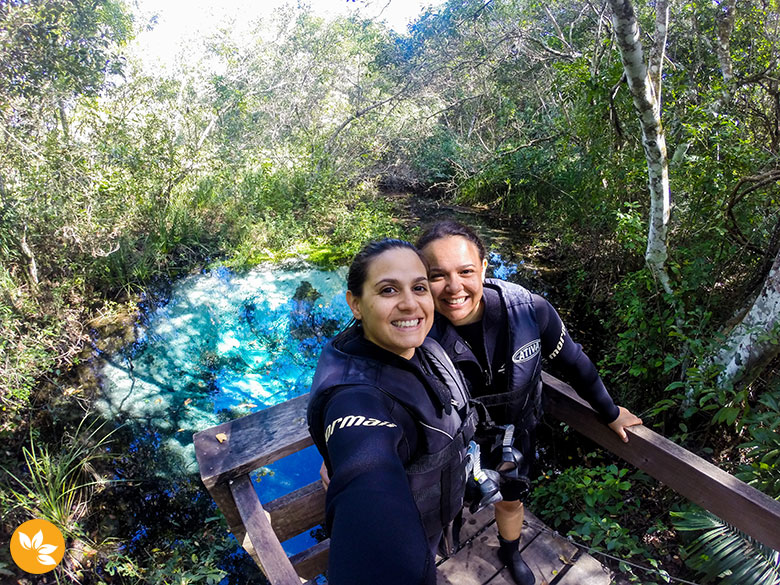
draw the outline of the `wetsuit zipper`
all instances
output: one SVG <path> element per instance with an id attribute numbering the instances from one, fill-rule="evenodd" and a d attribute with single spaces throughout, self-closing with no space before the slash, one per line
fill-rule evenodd
<path id="1" fill-rule="evenodd" d="M 491 387 L 493 378 L 492 376 L 492 372 L 489 365 L 485 368 L 483 368 L 469 342 L 465 339 L 461 337 L 461 340 L 471 351 L 483 375 L 484 380 L 486 389 Z M 487 347 L 484 341 L 484 331 L 483 336 L 484 354 L 487 361 L 489 358 L 487 354 Z"/>

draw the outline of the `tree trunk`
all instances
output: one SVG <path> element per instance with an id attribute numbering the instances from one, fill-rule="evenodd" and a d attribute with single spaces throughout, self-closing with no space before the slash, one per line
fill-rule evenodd
<path id="1" fill-rule="evenodd" d="M 731 102 L 734 89 L 732 82 L 733 76 L 733 62 L 730 55 L 730 38 L 734 28 L 736 12 L 735 0 L 724 0 L 716 6 L 717 40 L 717 47 L 716 52 L 724 83 L 724 88 L 717 100 L 713 104 L 710 109 L 714 113 L 718 114 Z"/>
<path id="2" fill-rule="evenodd" d="M 27 243 L 26 238 L 27 226 L 25 225 L 20 244 L 21 250 L 28 261 L 28 275 L 33 288 L 37 288 L 39 283 L 37 266 L 34 254 L 32 250 Z"/>
<path id="3" fill-rule="evenodd" d="M 713 359 L 713 363 L 724 367 L 718 378 L 718 385 L 744 386 L 753 381 L 770 361 L 780 354 L 780 251 L 775 258 L 761 291 L 740 323 L 730 332 L 722 348 Z"/>
<path id="4" fill-rule="evenodd" d="M 732 60 L 730 54 L 730 38 L 734 28 L 736 11 L 735 0 L 725 0 L 717 6 L 717 13 L 716 18 L 718 39 L 717 54 L 724 82 L 728 84 L 733 77 L 733 71 Z"/>
<path id="5" fill-rule="evenodd" d="M 650 72 L 645 64 L 637 19 L 630 0 L 609 0 L 613 13 L 613 23 L 616 37 L 633 102 L 637 111 L 642 132 L 642 141 L 648 166 L 649 187 L 651 200 L 649 228 L 645 259 L 650 269 L 667 294 L 673 294 L 671 280 L 665 265 L 668 256 L 667 239 L 670 216 L 670 194 L 667 153 L 664 130 L 660 118 L 660 98 L 663 51 L 661 47 L 665 44 L 668 20 L 668 4 L 664 1 L 657 2 L 656 35 Z"/>
<path id="6" fill-rule="evenodd" d="M 64 101 L 61 98 L 58 102 L 58 112 L 64 138 L 66 142 L 70 140 L 69 127 Z"/>

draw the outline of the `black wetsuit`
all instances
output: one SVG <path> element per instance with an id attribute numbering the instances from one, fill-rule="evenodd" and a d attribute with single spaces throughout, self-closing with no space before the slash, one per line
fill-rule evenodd
<path id="1" fill-rule="evenodd" d="M 474 324 L 454 327 L 440 315 L 431 334 L 440 342 L 469 382 L 472 396 L 478 401 L 482 397 L 515 391 L 511 401 L 488 406 L 487 410 L 496 425 L 515 424 L 515 445 L 524 455 L 527 474 L 535 456 L 535 426 L 541 413 L 538 392 L 542 358 L 546 359 L 551 369 L 566 379 L 573 387 L 599 414 L 607 424 L 618 418 L 619 410 L 607 391 L 593 363 L 582 350 L 582 346 L 573 341 L 556 311 L 546 299 L 530 292 L 515 284 L 487 279 L 483 295 L 485 306 L 482 319 Z M 508 481 L 501 486 L 504 500 L 513 501 L 524 498 L 527 484 Z M 518 312 L 508 312 L 506 298 L 517 293 L 525 296 L 525 306 Z M 516 358 L 523 346 L 528 348 L 527 355 Z M 514 376 L 510 382 L 508 372 L 511 368 Z M 478 439 L 484 450 L 485 441 Z M 520 366 L 511 362 L 524 361 Z"/>
<path id="2" fill-rule="evenodd" d="M 430 520 L 430 497 L 447 474 L 443 472 L 433 474 L 432 486 L 413 492 L 413 473 L 421 471 L 421 452 L 434 453 L 441 463 L 455 437 L 466 443 L 473 432 L 465 385 L 453 364 L 448 365 L 459 381 L 456 385 L 436 370 L 431 353 L 418 347 L 412 360 L 406 360 L 365 340 L 357 327 L 333 339 L 323 351 L 314 380 L 308 414 L 311 434 L 324 459 L 331 478 L 326 501 L 326 527 L 331 539 L 328 579 L 333 585 L 434 584 L 436 580 L 434 553 L 444 522 L 439 519 L 439 505 L 436 499 L 434 522 Z M 461 482 L 453 491 L 456 502 L 443 514 L 452 517 L 460 509 L 463 493 L 465 445 L 461 443 L 453 456 L 453 483 Z M 465 438 L 459 434 L 465 420 L 470 421 L 471 430 Z M 445 353 L 439 348 L 440 356 L 447 360 Z M 421 498 L 428 498 L 428 504 L 420 503 Z"/>

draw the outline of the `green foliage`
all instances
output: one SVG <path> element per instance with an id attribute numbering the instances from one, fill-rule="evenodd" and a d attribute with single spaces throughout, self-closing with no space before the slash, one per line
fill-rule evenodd
<path id="1" fill-rule="evenodd" d="M 208 525 L 204 532 L 204 537 L 177 540 L 171 547 L 166 549 L 155 547 L 148 551 L 144 558 L 137 558 L 119 551 L 109 552 L 101 564 L 102 577 L 97 580 L 97 585 L 105 585 L 117 583 L 131 585 L 189 585 L 193 584 L 218 585 L 228 574 L 222 567 L 225 558 L 235 553 L 235 543 L 224 537 L 224 531 L 218 531 L 215 535 Z M 214 524 L 217 518 L 211 518 L 209 523 Z"/>
<path id="2" fill-rule="evenodd" d="M 698 534 L 694 541 L 686 547 L 685 558 L 686 563 L 702 575 L 705 583 L 716 581 L 725 585 L 777 585 L 780 581 L 780 553 L 757 541 L 727 524 L 709 512 L 696 508 L 671 513 L 676 530 Z"/>
<path id="3" fill-rule="evenodd" d="M 540 479 L 539 484 L 532 492 L 531 503 L 534 510 L 546 523 L 557 529 L 565 530 L 567 535 L 585 543 L 594 551 L 600 551 L 625 560 L 632 559 L 641 566 L 651 565 L 654 569 L 648 571 L 659 577 L 662 582 L 668 582 L 668 573 L 659 567 L 655 551 L 646 546 L 641 538 L 644 530 L 633 532 L 637 517 L 643 514 L 642 499 L 640 493 L 650 480 L 646 475 L 613 465 L 590 466 L 586 467 L 578 466 L 569 468 L 559 473 L 548 471 Z M 628 563 L 621 562 L 619 568 L 631 582 L 651 583 L 645 577 L 639 578 Z M 650 531 L 663 528 L 655 525 Z"/>
<path id="4" fill-rule="evenodd" d="M 88 422 L 85 417 L 73 433 L 64 434 L 58 451 L 52 451 L 49 446 L 40 442 L 31 434 L 29 448 L 24 448 L 23 453 L 26 471 L 21 477 L 6 469 L 7 478 L 4 482 L 10 504 L 17 506 L 33 517 L 46 519 L 60 528 L 66 536 L 83 538 L 84 532 L 81 524 L 89 510 L 89 500 L 94 490 L 104 488 L 109 482 L 98 473 L 94 466 L 98 461 L 110 458 L 107 448 L 111 435 L 103 433 L 103 426 Z"/>
<path id="5" fill-rule="evenodd" d="M 111 0 L 99 0 L 95 2 L 48 0 L 44 1 L 3 2 L 0 9 L 0 94 L 7 96 L 34 98 L 51 89 L 64 98 L 69 98 L 73 95 L 97 93 L 103 85 L 106 74 L 120 74 L 122 62 L 115 50 L 115 45 L 124 43 L 131 35 L 131 19 L 124 4 Z"/>
<path id="6" fill-rule="evenodd" d="M 642 483 L 647 479 L 639 473 L 631 475 L 629 469 L 611 466 L 573 467 L 565 470 L 559 474 L 549 471 L 544 474 L 542 484 L 534 489 L 532 496 L 533 507 L 545 521 L 554 527 L 571 526 L 567 533 L 586 542 L 596 550 L 605 550 L 627 555 L 636 554 L 640 550 L 637 538 L 629 534 L 621 527 L 620 522 L 630 516 L 638 513 L 641 503 L 639 498 L 630 496 L 635 482 Z"/>
<path id="7" fill-rule="evenodd" d="M 63 359 L 78 354 L 79 347 L 63 349 L 59 342 L 65 331 L 81 327 L 76 323 L 74 312 L 67 305 L 70 300 L 79 298 L 79 282 L 70 282 L 71 289 L 59 286 L 51 290 L 46 297 L 32 295 L 30 285 L 7 270 L 5 266 L 0 265 L 0 351 L 4 357 L 0 364 L 0 436 L 13 435 L 20 425 L 38 381 L 41 372 L 54 370 L 55 374 L 61 373 L 57 368 L 63 365 Z"/>
<path id="8" fill-rule="evenodd" d="M 747 180 L 777 168 L 780 137 L 777 132 L 774 5 L 740 4 L 730 48 L 738 83 L 725 84 L 715 50 L 717 21 L 714 4 L 691 2 L 671 16 L 663 92 L 673 202 L 669 265 L 677 294 L 665 298 L 642 263 L 648 214 L 646 163 L 620 61 L 604 16 L 583 2 L 452 1 L 426 11 L 403 37 L 356 17 L 326 21 L 305 10 L 276 11 L 246 39 L 233 38 L 228 30 L 204 42 L 211 52 L 203 63 L 191 63 L 167 78 L 141 73 L 124 64 L 119 50 L 130 35 L 130 19 L 122 2 L 36 1 L 0 2 L 0 94 L 8 98 L 0 106 L 0 402 L 4 436 L 18 431 L 43 378 L 65 375 L 88 339 L 85 323 L 107 303 L 216 261 L 238 268 L 298 255 L 327 266 L 345 262 L 366 239 L 406 233 L 409 227 L 375 185 L 399 183 L 454 196 L 455 201 L 500 212 L 508 233 L 530 223 L 556 263 L 576 306 L 591 308 L 610 335 L 595 341 L 611 391 L 683 440 L 711 437 L 714 428 L 742 433 L 740 477 L 774 496 L 778 486 L 777 398 L 770 371 L 759 395 L 713 381 L 719 372 L 706 361 L 718 347 L 720 330 L 765 275 L 764 260 L 777 236 L 777 183 Z M 622 499 L 640 481 L 617 469 L 565 471 L 539 499 L 538 510 L 550 506 L 549 521 L 599 548 L 643 557 L 641 542 L 623 529 L 631 516 L 642 516 L 637 499 Z M 125 583 L 217 580 L 216 557 L 198 543 L 171 540 L 148 558 L 112 551 L 105 573 Z M 24 472 L 5 494 L 26 507 L 47 506 L 51 515 L 65 516 L 77 501 L 48 492 L 39 477 L 51 477 L 67 493 L 71 479 L 88 491 L 89 476 L 57 472 L 79 466 L 36 442 L 25 450 Z M 637 3 L 643 36 L 651 39 L 654 5 Z M 20 481 L 46 496 L 26 494 Z"/>
<path id="9" fill-rule="evenodd" d="M 775 389 L 768 390 L 760 396 L 756 405 L 742 416 L 741 421 L 742 428 L 748 433 L 749 440 L 741 445 L 747 461 L 736 474 L 738 478 L 776 499 L 780 498 L 780 392 Z"/>
<path id="10" fill-rule="evenodd" d="M 599 365 L 617 381 L 626 377 L 633 378 L 642 385 L 658 379 L 666 366 L 665 357 L 674 353 L 671 333 L 675 324 L 675 316 L 669 303 L 659 303 L 657 297 L 657 288 L 648 270 L 643 270 L 627 276 L 616 286 L 613 301 L 616 307 L 614 318 L 616 322 L 612 330 L 618 331 L 614 351 Z"/>
<path id="11" fill-rule="evenodd" d="M 640 204 L 633 202 L 625 202 L 623 205 L 623 211 L 616 211 L 616 217 L 617 221 L 616 234 L 619 242 L 625 249 L 634 254 L 643 254 L 646 247 L 646 232 L 645 221 L 640 212 L 641 208 Z"/>

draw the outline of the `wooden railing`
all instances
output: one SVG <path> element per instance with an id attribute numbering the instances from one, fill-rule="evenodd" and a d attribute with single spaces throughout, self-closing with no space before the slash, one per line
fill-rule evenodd
<path id="1" fill-rule="evenodd" d="M 710 463 L 644 426 L 631 427 L 628 431 L 629 443 L 623 443 L 616 434 L 598 420 L 594 411 L 574 391 L 571 387 L 551 376 L 543 374 L 547 412 L 600 445 L 606 448 L 698 505 L 775 550 L 780 550 L 780 503 Z"/>
<path id="2" fill-rule="evenodd" d="M 288 559 L 279 542 L 322 524 L 324 520 L 325 492 L 319 480 L 262 506 L 249 474 L 254 470 L 272 463 L 312 444 L 306 422 L 308 394 L 197 433 L 193 437 L 202 480 L 225 517 L 230 529 L 243 547 L 253 558 L 273 585 L 300 585 L 299 575 L 305 579 L 313 579 L 327 568 L 328 540 L 324 541 Z"/>
<path id="3" fill-rule="evenodd" d="M 300 585 L 299 576 L 311 580 L 326 569 L 329 541 L 324 541 L 288 559 L 279 543 L 324 522 L 325 491 L 318 481 L 266 504 L 261 504 L 249 473 L 312 444 L 305 417 L 308 394 L 295 399 L 194 434 L 194 443 L 203 482 L 225 516 L 232 532 L 274 585 Z M 544 373 L 543 378 L 547 412 L 694 502 L 768 546 L 780 551 L 780 503 L 644 426 L 629 428 L 629 443 L 623 443 L 616 434 L 598 420 L 594 411 L 568 385 Z"/>

